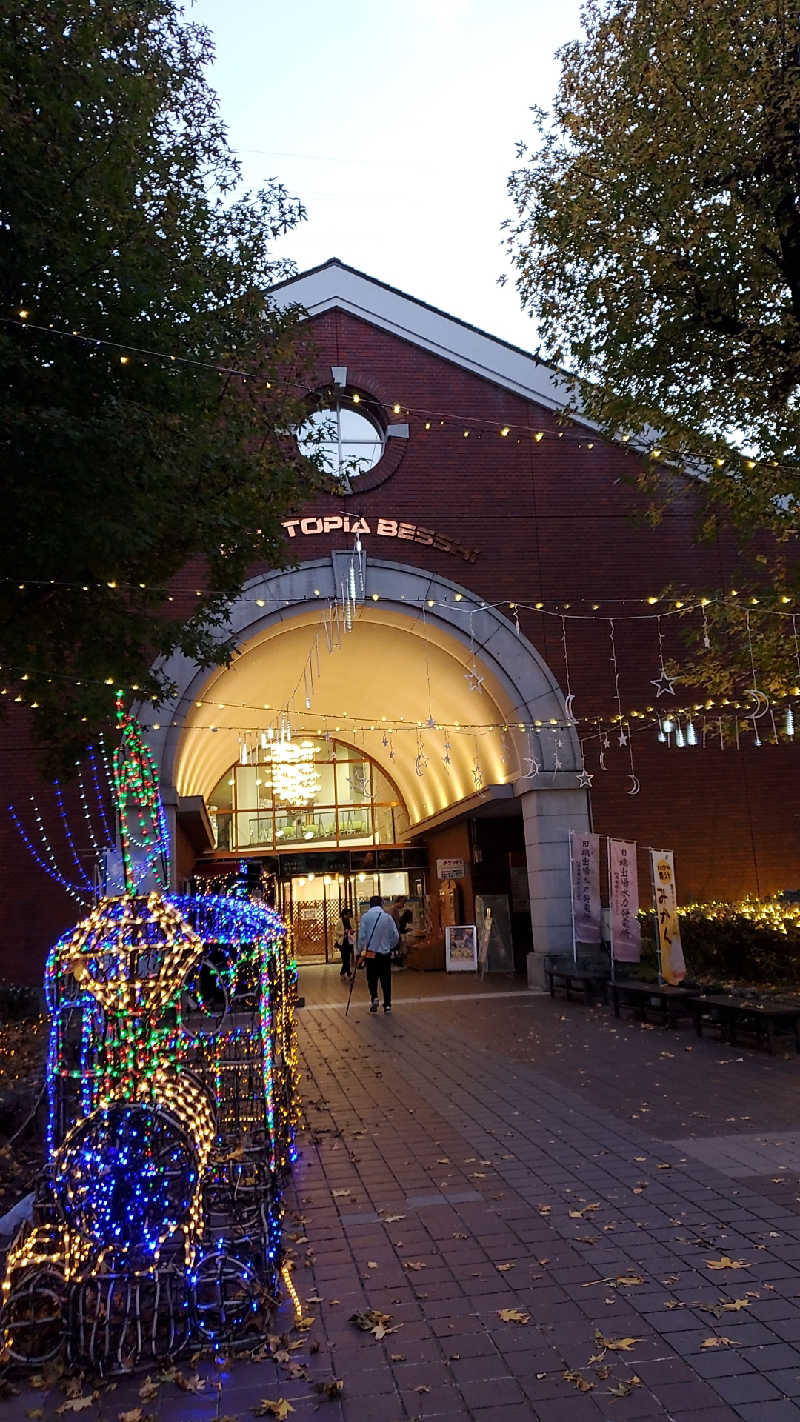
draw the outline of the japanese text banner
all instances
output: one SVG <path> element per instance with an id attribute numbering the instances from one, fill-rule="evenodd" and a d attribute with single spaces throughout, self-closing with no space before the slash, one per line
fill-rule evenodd
<path id="1" fill-rule="evenodd" d="M 676 887 L 673 851 L 650 849 L 652 887 L 662 979 L 668 984 L 677 986 L 686 974 L 677 910 Z"/>
<path id="2" fill-rule="evenodd" d="M 602 923 L 600 893 L 599 852 L 599 835 L 588 833 L 583 835 L 570 830 L 570 852 L 571 856 L 574 936 L 576 943 L 599 944 L 602 940 Z"/>
<path id="3" fill-rule="evenodd" d="M 613 956 L 618 962 L 639 963 L 641 955 L 641 927 L 638 919 L 639 903 L 636 844 L 609 838 L 607 842 L 608 850 L 611 946 Z"/>

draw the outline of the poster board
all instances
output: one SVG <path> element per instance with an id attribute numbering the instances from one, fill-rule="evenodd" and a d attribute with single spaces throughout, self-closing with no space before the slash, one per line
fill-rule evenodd
<path id="1" fill-rule="evenodd" d="M 513 940 L 508 895 L 496 895 L 477 895 L 475 901 L 476 921 L 478 934 L 481 945 L 481 973 L 494 972 L 514 974 Z"/>
<path id="2" fill-rule="evenodd" d="M 477 948 L 477 934 L 475 925 L 447 925 L 445 929 L 445 964 L 447 973 L 460 971 L 477 972 L 478 967 Z"/>

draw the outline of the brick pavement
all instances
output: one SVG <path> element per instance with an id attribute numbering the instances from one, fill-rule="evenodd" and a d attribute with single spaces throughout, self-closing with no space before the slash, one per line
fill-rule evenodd
<path id="1" fill-rule="evenodd" d="M 349 1018 L 343 1016 L 344 989 L 333 969 L 304 969 L 301 985 L 309 1004 L 300 1014 L 307 1130 L 288 1201 L 287 1234 L 296 1258 L 295 1280 L 312 1327 L 296 1331 L 292 1307 L 285 1301 L 274 1327 L 300 1346 L 282 1362 L 196 1364 L 207 1385 L 198 1395 L 164 1384 L 151 1402 L 137 1399 L 141 1379 L 127 1379 L 81 1414 L 88 1419 L 133 1410 L 171 1422 L 249 1417 L 262 1399 L 286 1399 L 297 1422 L 318 1416 L 346 1422 L 388 1422 L 429 1417 L 448 1422 L 576 1422 L 668 1418 L 676 1422 L 800 1422 L 800 1190 L 796 1173 L 799 1061 L 694 1039 L 690 1028 L 644 1030 L 605 1011 L 475 983 L 409 973 L 396 976 L 394 1014 L 369 1016 L 361 985 Z M 28 1394 L 6 1405 L 13 1422 L 40 1408 L 49 1418 L 64 1400 L 60 1392 Z M 383 1339 L 359 1330 L 349 1319 L 368 1308 L 391 1316 Z M 314 1385 L 341 1378 L 342 1397 L 325 1401 Z M 783 1149 L 788 1144 L 783 1174 L 758 1175 Z M 727 1140 L 717 1159 L 712 1141 Z"/>

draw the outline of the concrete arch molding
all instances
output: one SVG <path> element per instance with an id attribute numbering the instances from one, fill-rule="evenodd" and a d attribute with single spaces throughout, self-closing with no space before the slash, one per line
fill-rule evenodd
<path id="1" fill-rule="evenodd" d="M 520 800 L 524 823 L 534 945 L 537 952 L 564 951 L 572 946 L 568 830 L 586 831 L 589 826 L 588 793 L 576 785 L 582 762 L 578 731 L 568 721 L 563 693 L 545 660 L 509 620 L 466 587 L 404 564 L 364 557 L 365 586 L 357 609 L 356 628 L 381 627 L 387 636 L 413 636 L 413 650 L 427 642 L 448 657 L 454 678 L 469 679 L 473 667 L 481 680 L 480 693 L 495 709 L 494 716 L 508 725 L 496 762 L 503 770 L 495 778 Z M 251 579 L 232 608 L 228 627 L 239 649 L 232 670 L 272 640 L 321 616 L 324 608 L 340 601 L 342 567 L 349 553 L 338 553 Z M 225 669 L 202 670 L 180 654 L 161 666 L 177 688 L 173 701 L 156 709 L 144 708 L 143 719 L 152 725 L 147 737 L 159 767 L 165 805 L 176 805 L 178 794 L 208 793 L 208 776 L 186 774 L 191 758 L 193 708 L 214 686 L 214 695 L 224 702 Z M 411 818 L 424 830 L 425 808 L 420 802 Z M 534 734 L 519 731 L 519 723 L 541 723 Z M 225 759 L 218 739 L 214 751 Z M 423 666 L 417 651 L 420 681 Z"/>

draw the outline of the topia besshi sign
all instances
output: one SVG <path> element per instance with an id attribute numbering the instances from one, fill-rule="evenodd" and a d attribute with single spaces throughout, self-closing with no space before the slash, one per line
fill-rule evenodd
<path id="1" fill-rule="evenodd" d="M 469 563 L 475 563 L 479 550 L 465 547 L 457 541 L 429 528 L 409 522 L 382 516 L 369 519 L 360 515 L 336 514 L 323 514 L 288 519 L 281 522 L 289 538 L 300 536 L 317 536 L 339 532 L 409 541 L 461 557 Z"/>

